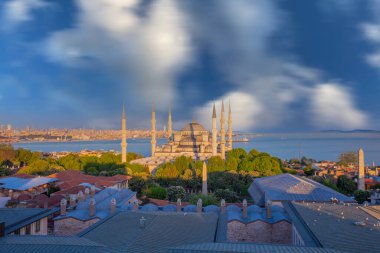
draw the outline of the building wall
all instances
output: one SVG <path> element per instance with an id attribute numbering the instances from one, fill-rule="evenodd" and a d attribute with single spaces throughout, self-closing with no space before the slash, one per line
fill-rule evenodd
<path id="1" fill-rule="evenodd" d="M 48 218 L 46 217 L 30 224 L 29 223 L 30 229 L 30 235 L 47 235 L 48 233 Z M 26 235 L 27 233 L 27 226 L 23 226 L 25 227 L 20 228 L 19 232 L 15 231 L 10 234 L 14 235 Z M 39 231 L 38 228 L 38 221 L 39 223 Z"/>
<path id="2" fill-rule="evenodd" d="M 297 230 L 295 226 L 293 224 L 292 229 L 292 244 L 298 246 L 305 246 L 305 243 L 299 232 Z"/>
<path id="3" fill-rule="evenodd" d="M 228 222 L 227 229 L 227 237 L 228 241 L 235 242 L 243 242 L 241 241 L 264 243 L 292 244 L 292 224 L 286 221 L 282 221 L 274 224 L 272 224 L 259 220 L 256 221 L 246 224 L 242 222 L 238 221 L 232 221 Z"/>
<path id="4" fill-rule="evenodd" d="M 63 219 L 57 220 L 54 221 L 54 234 L 57 235 L 74 235 L 80 232 L 94 224 L 99 221 L 99 218 L 95 218 L 87 221 L 82 221 L 72 218 L 68 217 Z"/>

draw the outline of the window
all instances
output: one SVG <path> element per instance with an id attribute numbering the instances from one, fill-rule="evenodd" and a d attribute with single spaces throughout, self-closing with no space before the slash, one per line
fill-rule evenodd
<path id="1" fill-rule="evenodd" d="M 39 220 L 35 222 L 35 231 L 36 233 L 40 232 L 40 224 L 41 220 Z"/>
<path id="2" fill-rule="evenodd" d="M 18 229 L 14 231 L 15 236 L 16 235 L 20 235 L 20 229 Z"/>
<path id="3" fill-rule="evenodd" d="M 26 235 L 30 235 L 31 233 L 31 225 L 29 225 L 31 224 L 27 225 L 25 229 L 25 233 Z"/>

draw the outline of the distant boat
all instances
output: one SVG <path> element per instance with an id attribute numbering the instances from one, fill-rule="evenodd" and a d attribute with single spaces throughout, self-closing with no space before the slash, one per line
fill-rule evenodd
<path id="1" fill-rule="evenodd" d="M 234 139 L 233 142 L 245 142 L 245 143 L 249 142 L 249 139 L 245 137 L 244 138 L 238 139 Z"/>

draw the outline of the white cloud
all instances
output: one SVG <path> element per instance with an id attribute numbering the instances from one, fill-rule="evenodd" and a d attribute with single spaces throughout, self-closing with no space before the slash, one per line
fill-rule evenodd
<path id="1" fill-rule="evenodd" d="M 50 60 L 72 67 L 88 67 L 94 62 L 120 82 L 128 99 L 133 99 L 136 110 L 143 108 L 148 109 L 148 101 L 154 97 L 157 107 L 166 110 L 168 104 L 180 103 L 176 77 L 181 70 L 193 61 L 200 47 L 207 50 L 214 66 L 226 82 L 234 85 L 222 95 L 212 98 L 193 110 L 193 114 L 205 125 L 209 125 L 211 121 L 211 106 L 214 101 L 231 100 L 234 120 L 234 130 L 246 130 L 254 128 L 270 128 L 285 125 L 298 119 L 299 114 L 307 114 L 318 119 L 313 126 L 321 128 L 329 128 L 333 126 L 352 127 L 364 126 L 368 124 L 368 118 L 365 113 L 356 109 L 349 91 L 341 85 L 329 84 L 329 89 L 323 89 L 318 84 L 325 82 L 323 72 L 300 64 L 293 55 L 286 52 L 272 50 L 272 37 L 287 29 L 287 14 L 278 8 L 275 1 L 263 0 L 223 0 L 211 1 L 207 9 L 203 1 L 157 0 L 144 7 L 146 11 L 142 16 L 138 11 L 142 4 L 141 0 L 120 1 L 116 0 L 77 0 L 79 11 L 75 28 L 55 32 L 46 39 L 46 54 Z M 337 102 L 328 104 L 346 111 L 344 115 L 352 114 L 361 124 L 347 116 L 331 117 L 332 112 L 323 106 L 326 102 L 321 98 L 332 95 Z M 203 87 L 185 87 L 192 93 L 182 95 L 201 94 Z M 312 105 L 294 110 L 294 106 L 301 102 L 313 100 Z"/>
<path id="2" fill-rule="evenodd" d="M 324 83 L 316 86 L 312 99 L 312 110 L 314 114 L 313 118 L 316 125 L 322 128 L 327 129 L 337 128 L 342 129 L 349 129 L 362 128 L 367 126 L 368 118 L 364 113 L 355 108 L 352 97 L 345 88 L 338 84 L 334 83 Z"/>
<path id="3" fill-rule="evenodd" d="M 171 0 L 157 0 L 150 6 L 146 17 L 139 16 L 136 10 L 142 2 L 138 0 L 128 1 L 106 0 L 77 0 L 80 9 L 76 28 L 53 33 L 46 41 L 47 49 L 46 53 L 50 60 L 62 63 L 71 66 L 86 66 L 89 58 L 96 61 L 108 72 L 120 79 L 121 82 L 134 84 L 124 88 L 131 93 L 135 93 L 132 97 L 138 97 L 145 102 L 154 98 L 159 108 L 165 107 L 176 98 L 175 81 L 176 74 L 191 58 L 190 53 L 192 49 L 189 40 L 189 35 L 185 28 L 185 16 L 177 6 L 177 1 Z"/>
<path id="4" fill-rule="evenodd" d="M 41 8 L 49 6 L 49 3 L 46 2 L 42 0 L 11 0 L 4 4 L 3 14 L 4 20 L 3 19 L 4 24 L 10 26 L 8 27 L 12 27 L 18 24 L 23 22 L 32 20 L 33 18 L 31 13 L 35 9 Z"/>
<path id="5" fill-rule="evenodd" d="M 225 108 L 225 118 L 227 123 L 228 111 L 228 107 L 231 102 L 232 114 L 233 128 L 241 130 L 249 130 L 261 123 L 257 121 L 260 114 L 263 110 L 262 106 L 255 96 L 253 95 L 241 92 L 230 92 L 219 98 L 214 101 L 209 101 L 204 105 L 195 109 L 195 118 L 205 126 L 210 129 L 212 120 L 212 107 L 215 102 L 216 107 L 218 123 L 220 128 L 220 122 L 221 104 L 224 100 Z"/>

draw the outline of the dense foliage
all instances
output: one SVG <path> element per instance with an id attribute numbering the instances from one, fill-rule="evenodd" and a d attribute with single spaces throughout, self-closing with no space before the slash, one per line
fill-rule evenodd
<path id="1" fill-rule="evenodd" d="M 122 174 L 138 172 L 146 172 L 146 168 L 142 166 L 129 164 L 128 162 L 142 156 L 132 153 L 128 153 L 127 158 L 127 163 L 125 164 L 120 163 L 121 159 L 121 155 L 117 155 L 111 152 L 105 152 L 100 157 L 92 156 L 80 156 L 77 154 L 71 154 L 55 159 L 45 156 L 40 152 L 34 152 L 20 148 L 16 150 L 10 145 L 4 144 L 0 144 L 0 176 L 12 175 L 11 167 L 20 167 L 19 174 L 47 175 L 64 170 L 79 170 L 83 171 L 87 174 L 94 175 L 110 176 L 118 174 Z"/>

